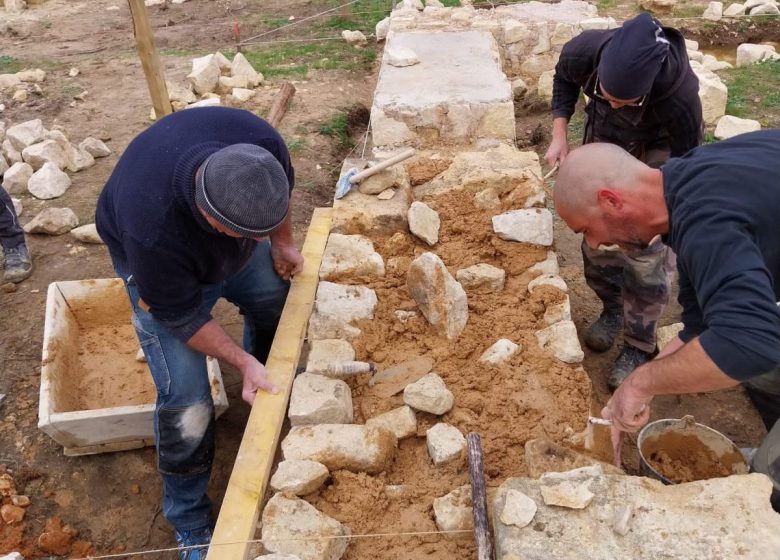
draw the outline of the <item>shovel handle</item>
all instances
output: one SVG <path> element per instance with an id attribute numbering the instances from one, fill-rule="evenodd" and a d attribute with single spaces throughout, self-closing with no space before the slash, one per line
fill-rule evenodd
<path id="1" fill-rule="evenodd" d="M 355 184 L 366 178 L 367 178 L 393 165 L 411 157 L 417 152 L 414 148 L 409 148 L 392 157 L 366 169 L 349 178 L 350 184 Z"/>

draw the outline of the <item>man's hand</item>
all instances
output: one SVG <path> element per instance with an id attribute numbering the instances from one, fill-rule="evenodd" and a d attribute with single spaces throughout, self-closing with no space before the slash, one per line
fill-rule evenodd
<path id="1" fill-rule="evenodd" d="M 568 118 L 558 117 L 553 119 L 552 136 L 552 140 L 544 157 L 549 166 L 552 167 L 558 162 L 563 162 L 569 152 L 568 137 Z"/>
<path id="2" fill-rule="evenodd" d="M 289 280 L 294 276 L 302 271 L 304 261 L 303 257 L 297 249 L 292 244 L 279 244 L 271 242 L 271 254 L 275 270 L 278 275 L 285 280 Z"/>
<path id="3" fill-rule="evenodd" d="M 611 420 L 613 426 L 624 432 L 635 432 L 645 425 L 649 419 L 650 413 L 649 403 L 654 395 L 648 395 L 639 390 L 632 381 L 642 374 L 640 366 L 620 385 L 606 405 L 602 410 L 602 417 Z"/>
<path id="4" fill-rule="evenodd" d="M 240 370 L 243 380 L 242 399 L 251 405 L 254 400 L 258 390 L 263 390 L 273 394 L 278 394 L 278 388 L 268 380 L 266 369 L 258 360 L 253 357 L 248 355 L 247 359 L 241 365 Z"/>

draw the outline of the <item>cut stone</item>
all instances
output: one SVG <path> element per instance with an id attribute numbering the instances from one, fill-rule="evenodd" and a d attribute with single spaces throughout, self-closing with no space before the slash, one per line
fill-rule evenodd
<path id="1" fill-rule="evenodd" d="M 464 330 L 468 320 L 468 307 L 466 294 L 462 286 L 452 277 L 444 264 L 438 256 L 427 251 L 415 259 L 411 264 L 407 273 L 407 286 L 410 294 L 428 321 L 434 328 L 438 334 L 445 336 L 450 340 L 455 340 Z"/>
<path id="2" fill-rule="evenodd" d="M 53 162 L 45 162 L 42 167 L 31 176 L 28 182 L 28 191 L 37 198 L 46 200 L 56 198 L 63 195 L 71 185 L 71 178 L 64 172 Z"/>
<path id="3" fill-rule="evenodd" d="M 366 472 L 370 474 L 377 474 L 387 469 L 394 455 L 397 441 L 394 435 L 389 431 L 370 426 L 350 424 L 320 424 L 314 425 L 293 427 L 283 441 L 281 446 L 284 459 L 302 459 L 316 461 L 323 464 L 331 471 L 343 469 L 355 472 Z"/>
<path id="4" fill-rule="evenodd" d="M 9 127 L 6 132 L 6 139 L 9 140 L 14 149 L 20 152 L 30 145 L 37 143 L 43 140 L 46 132 L 43 126 L 41 119 L 34 119 Z"/>
<path id="5" fill-rule="evenodd" d="M 68 159 L 66 153 L 58 142 L 54 140 L 43 140 L 43 141 L 33 144 L 23 149 L 22 154 L 23 160 L 31 165 L 35 171 L 39 169 L 46 163 L 50 162 L 56 165 L 57 169 L 63 169 L 67 167 L 68 163 Z"/>
<path id="6" fill-rule="evenodd" d="M 479 362 L 490 364 L 495 366 L 505 362 L 511 358 L 516 352 L 520 350 L 520 346 L 507 339 L 500 339 L 486 350 L 479 359 Z"/>
<path id="7" fill-rule="evenodd" d="M 402 406 L 372 418 L 366 421 L 367 426 L 388 430 L 394 434 L 398 440 L 410 437 L 415 436 L 417 432 L 417 420 L 415 412 L 408 406 Z"/>
<path id="8" fill-rule="evenodd" d="M 780 54 L 777 53 L 774 46 L 770 45 L 753 44 L 749 43 L 744 43 L 737 46 L 736 62 L 736 66 L 739 67 L 750 65 L 766 60 L 780 58 Z"/>
<path id="9" fill-rule="evenodd" d="M 364 286 L 348 286 L 325 281 L 321 281 L 318 286 L 314 313 L 311 316 L 308 334 L 309 340 L 343 338 L 351 339 L 359 335 L 361 331 L 350 323 L 363 319 L 372 319 L 377 302 L 377 298 L 374 291 Z"/>
<path id="10" fill-rule="evenodd" d="M 352 361 L 355 359 L 355 352 L 350 343 L 345 340 L 337 339 L 324 339 L 310 341 L 310 349 L 307 362 L 306 371 L 312 373 L 323 375 L 327 375 L 329 365 Z"/>
<path id="11" fill-rule="evenodd" d="M 555 70 L 551 70 L 542 73 L 539 77 L 537 88 L 537 93 L 540 98 L 549 101 L 552 99 L 553 93 L 553 81 L 555 74 Z"/>
<path id="12" fill-rule="evenodd" d="M 187 77 L 192 85 L 194 91 L 200 95 L 214 91 L 217 87 L 219 78 L 221 73 L 219 65 L 214 55 L 210 54 L 205 56 L 196 58 L 192 60 L 192 68 L 191 72 Z"/>
<path id="13" fill-rule="evenodd" d="M 434 517 L 437 527 L 441 531 L 446 531 L 469 530 L 473 529 L 473 516 L 471 488 L 467 484 L 456 489 L 444 496 L 434 499 L 433 504 Z"/>
<path id="14" fill-rule="evenodd" d="M 510 241 L 515 241 L 535 244 L 549 247 L 553 242 L 553 226 L 552 215 L 548 209 L 523 209 L 505 213 L 492 218 L 494 232 L 501 238 Z"/>
<path id="15" fill-rule="evenodd" d="M 699 80 L 699 95 L 702 105 L 702 113 L 704 120 L 707 125 L 714 125 L 725 113 L 728 94 L 727 88 L 718 75 L 706 69 L 700 64 L 694 61 L 690 61 L 691 67 Z"/>
<path id="16" fill-rule="evenodd" d="M 760 130 L 761 126 L 760 122 L 750 119 L 743 119 L 729 115 L 725 115 L 719 119 L 713 135 L 720 140 L 730 138 L 737 135 Z"/>
<path id="17" fill-rule="evenodd" d="M 412 234 L 424 241 L 430 246 L 435 245 L 438 241 L 440 225 L 440 221 L 438 213 L 422 202 L 414 201 L 411 205 L 408 212 L 408 221 L 410 230 Z"/>
<path id="18" fill-rule="evenodd" d="M 9 194 L 22 194 L 26 192 L 29 180 L 33 173 L 33 169 L 29 164 L 22 162 L 18 162 L 13 164 L 4 174 L 2 178 L 2 185 Z"/>
<path id="19" fill-rule="evenodd" d="M 533 499 L 532 499 L 525 494 L 517 490 L 510 489 L 506 491 L 504 504 L 500 515 L 500 519 L 503 524 L 509 525 L 513 525 L 519 528 L 527 526 L 533 519 L 537 510 L 537 506 Z"/>
<path id="20" fill-rule="evenodd" d="M 277 494 L 269 500 L 262 514 L 262 538 L 264 548 L 271 552 L 295 555 L 304 560 L 340 560 L 349 544 L 349 538 L 332 538 L 351 536 L 350 530 L 338 521 L 323 514 L 307 502 L 299 498 L 291 498 L 281 494 Z"/>
<path id="21" fill-rule="evenodd" d="M 292 426 L 296 426 L 312 424 L 348 424 L 353 422 L 353 411 L 350 387 L 343 381 L 311 373 L 304 373 L 297 376 L 293 383 L 291 394 L 288 414 Z"/>
<path id="22" fill-rule="evenodd" d="M 318 462 L 306 460 L 286 460 L 279 463 L 276 471 L 270 481 L 271 488 L 277 492 L 285 492 L 300 496 L 316 492 L 325 482 L 329 476 L 329 472 L 325 465 Z"/>
<path id="23" fill-rule="evenodd" d="M 396 47 L 385 51 L 384 59 L 386 63 L 396 67 L 400 67 L 411 66 L 419 63 L 420 61 L 414 51 L 405 47 Z"/>
<path id="24" fill-rule="evenodd" d="M 580 345 L 577 335 L 576 327 L 572 321 L 568 320 L 564 320 L 556 323 L 545 329 L 536 332 L 535 335 L 540 348 L 548 352 L 561 361 L 568 363 L 580 363 L 584 358 L 584 353 Z"/>
<path id="25" fill-rule="evenodd" d="M 455 461 L 464 461 L 467 445 L 465 439 L 461 432 L 455 427 L 445 423 L 437 423 L 426 431 L 426 442 L 429 455 L 436 466 Z"/>
<path id="26" fill-rule="evenodd" d="M 382 257 L 376 252 L 370 239 L 359 235 L 345 235 L 332 233 L 328 239 L 319 273 L 320 280 L 337 280 L 345 276 L 353 278 L 365 276 L 372 277 L 381 277 L 385 275 L 385 269 Z"/>
<path id="27" fill-rule="evenodd" d="M 504 290 L 505 278 L 505 271 L 486 263 L 480 263 L 457 271 L 456 276 L 457 281 L 465 288 L 469 290 L 484 290 L 490 292 L 496 292 Z"/>
<path id="28" fill-rule="evenodd" d="M 451 410 L 454 404 L 454 396 L 448 388 L 440 376 L 433 372 L 424 376 L 417 381 L 406 386 L 403 395 L 403 402 L 414 409 L 438 415 L 441 415 Z"/>
<path id="29" fill-rule="evenodd" d="M 568 292 L 568 288 L 563 278 L 555 274 L 542 274 L 530 281 L 527 288 L 529 293 L 533 293 L 539 286 L 551 286 L 564 292 Z"/>
<path id="30" fill-rule="evenodd" d="M 569 295 L 568 294 L 562 302 L 549 305 L 546 309 L 544 315 L 544 321 L 549 325 L 557 323 L 561 321 L 571 321 L 571 311 Z"/>
<path id="31" fill-rule="evenodd" d="M 60 235 L 66 233 L 74 228 L 78 226 L 78 219 L 75 213 L 69 208 L 46 208 L 37 215 L 27 224 L 23 228 L 26 233 L 38 233 L 52 235 Z"/>

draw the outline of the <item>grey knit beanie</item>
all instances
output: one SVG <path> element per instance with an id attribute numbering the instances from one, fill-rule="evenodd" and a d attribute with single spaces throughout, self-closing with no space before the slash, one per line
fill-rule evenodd
<path id="1" fill-rule="evenodd" d="M 283 222 L 287 215 L 289 204 L 289 182 L 284 170 L 276 158 L 268 150 L 252 144 L 235 144 L 219 150 L 207 158 L 196 173 L 195 199 L 197 206 L 209 216 L 230 230 L 244 237 L 252 238 L 266 236 Z"/>

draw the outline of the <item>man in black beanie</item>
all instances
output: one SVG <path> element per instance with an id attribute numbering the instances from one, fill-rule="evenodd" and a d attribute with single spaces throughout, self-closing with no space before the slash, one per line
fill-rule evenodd
<path id="1" fill-rule="evenodd" d="M 97 229 L 108 247 L 115 270 L 124 281 L 134 311 L 132 320 L 158 392 L 154 418 L 158 464 L 163 483 L 163 513 L 175 529 L 181 560 L 205 559 L 212 532 L 211 506 L 206 492 L 214 451 L 214 409 L 206 367 L 207 354 L 233 365 L 243 377 L 242 397 L 251 404 L 257 390 L 277 391 L 267 378 L 264 366 L 285 301 L 291 277 L 301 270 L 304 260 L 293 244 L 289 199 L 295 176 L 283 139 L 268 123 L 246 111 L 224 108 L 198 108 L 168 115 L 130 142 L 99 197 L 96 215 Z M 237 306 L 244 317 L 243 348 L 237 345 L 211 316 L 211 310 L 221 296 Z"/>
<path id="2" fill-rule="evenodd" d="M 583 143 L 606 142 L 618 145 L 651 167 L 658 167 L 670 157 L 681 156 L 701 143 L 703 128 L 701 103 L 698 94 L 698 81 L 689 64 L 684 38 L 676 29 L 663 27 L 646 12 L 615 29 L 586 31 L 564 45 L 555 70 L 552 105 L 553 121 L 552 141 L 544 157 L 550 166 L 565 159 L 569 151 L 567 128 L 581 90 L 587 98 L 585 127 Z M 603 302 L 602 314 L 587 330 L 584 337 L 586 344 L 595 351 L 605 351 L 611 347 L 621 327 L 624 331 L 624 345 L 609 376 L 608 385 L 613 390 L 638 366 L 650 360 L 656 352 L 655 334 L 658 320 L 669 299 L 675 264 L 675 254 L 657 237 L 646 249 L 629 251 L 606 248 L 593 249 L 582 243 L 585 280 Z"/>

